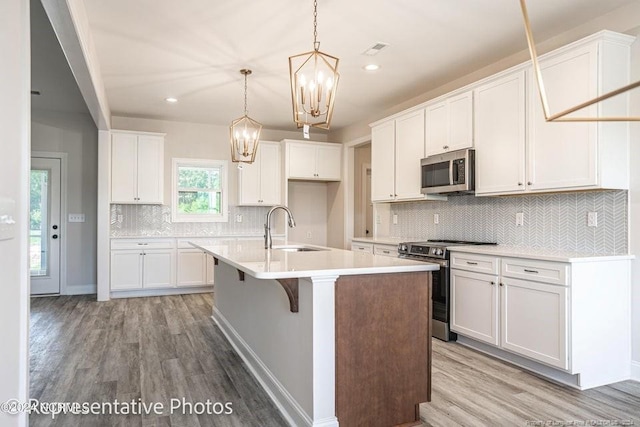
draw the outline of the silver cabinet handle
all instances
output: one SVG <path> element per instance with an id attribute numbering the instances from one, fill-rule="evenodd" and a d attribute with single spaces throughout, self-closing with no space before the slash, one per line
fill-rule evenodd
<path id="1" fill-rule="evenodd" d="M 540 272 L 535 270 L 524 269 L 524 272 L 528 273 L 532 273 L 537 274 Z"/>
<path id="2" fill-rule="evenodd" d="M 504 286 L 504 285 L 501 281 L 499 284 L 500 286 Z"/>
<path id="3" fill-rule="evenodd" d="M 383 250 L 382 252 L 386 254 L 389 254 L 391 252 L 387 250 Z"/>
<path id="4" fill-rule="evenodd" d="M 518 182 L 518 186 L 522 186 L 524 184 L 522 182 Z"/>
<path id="5" fill-rule="evenodd" d="M 473 262 L 467 261 L 467 264 L 472 265 L 478 265 L 478 264 L 477 262 Z"/>
<path id="6" fill-rule="evenodd" d="M 491 285 L 495 285 L 495 282 L 493 281 L 490 282 Z"/>
<path id="7" fill-rule="evenodd" d="M 530 181 L 528 181 L 527 184 L 528 185 L 530 186 L 534 184 Z"/>
<path id="8" fill-rule="evenodd" d="M 443 148 L 443 149 L 448 150 L 449 148 L 449 146 L 448 145 L 444 145 Z"/>

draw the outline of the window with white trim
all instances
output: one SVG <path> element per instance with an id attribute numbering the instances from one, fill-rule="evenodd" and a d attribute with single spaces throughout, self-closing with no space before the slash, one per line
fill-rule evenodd
<path id="1" fill-rule="evenodd" d="M 228 222 L 227 160 L 180 159 L 174 158 L 172 172 L 172 222 Z"/>

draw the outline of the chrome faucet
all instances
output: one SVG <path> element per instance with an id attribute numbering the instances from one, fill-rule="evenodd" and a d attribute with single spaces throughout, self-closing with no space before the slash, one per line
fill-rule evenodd
<path id="1" fill-rule="evenodd" d="M 271 227 L 270 226 L 271 216 L 274 211 L 278 209 L 283 209 L 287 213 L 288 217 L 288 225 L 292 228 L 296 226 L 295 221 L 291 212 L 286 206 L 278 205 L 271 208 L 267 214 L 266 221 L 264 226 L 265 230 L 265 249 L 272 249 Z"/>

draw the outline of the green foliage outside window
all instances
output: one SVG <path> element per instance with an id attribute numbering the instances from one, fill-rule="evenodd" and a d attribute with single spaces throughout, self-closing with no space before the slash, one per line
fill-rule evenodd
<path id="1" fill-rule="evenodd" d="M 178 212 L 189 214 L 220 214 L 222 210 L 221 175 L 221 170 L 218 168 L 194 167 L 190 166 L 178 166 Z"/>

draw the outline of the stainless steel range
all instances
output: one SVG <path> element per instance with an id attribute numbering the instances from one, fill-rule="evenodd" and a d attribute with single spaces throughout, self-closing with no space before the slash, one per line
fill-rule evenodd
<path id="1" fill-rule="evenodd" d="M 432 296 L 433 308 L 432 335 L 435 337 L 445 341 L 456 340 L 457 335 L 450 331 L 450 280 L 449 263 L 450 255 L 447 247 L 462 245 L 494 245 L 497 243 L 483 242 L 472 242 L 453 240 L 429 240 L 424 242 L 412 242 L 400 243 L 398 246 L 398 253 L 400 258 L 406 258 L 419 260 L 440 264 L 440 270 L 432 272 Z"/>

